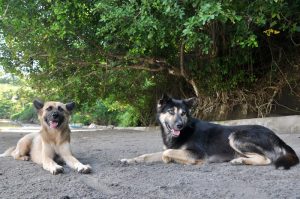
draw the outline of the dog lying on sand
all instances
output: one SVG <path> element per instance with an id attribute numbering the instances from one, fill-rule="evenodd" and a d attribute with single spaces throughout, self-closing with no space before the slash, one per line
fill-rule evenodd
<path id="1" fill-rule="evenodd" d="M 43 166 L 43 168 L 53 174 L 63 173 L 63 167 L 56 163 L 54 159 L 61 159 L 71 168 L 85 174 L 91 172 L 91 168 L 89 165 L 85 165 L 81 163 L 72 155 L 70 147 L 70 137 L 69 118 L 71 113 L 75 106 L 75 102 L 64 104 L 60 102 L 49 101 L 45 103 L 35 100 L 33 103 L 38 113 L 38 117 L 41 124 L 41 130 L 37 133 L 31 133 L 26 135 L 20 139 L 15 147 L 12 147 L 6 150 L 0 157 L 11 156 L 17 160 L 28 160 L 30 159 L 34 162 Z"/>
<path id="2" fill-rule="evenodd" d="M 157 108 L 157 118 L 160 124 L 162 138 L 165 150 L 161 152 L 146 154 L 130 159 L 122 159 L 121 161 L 127 163 L 136 163 L 162 161 L 166 163 L 175 162 L 185 164 L 203 164 L 205 161 L 210 162 L 224 162 L 229 161 L 233 164 L 262 165 L 274 164 L 276 168 L 282 167 L 286 170 L 300 162 L 294 150 L 269 129 L 265 127 L 257 125 L 249 125 L 225 126 L 196 119 L 190 116 L 190 110 L 195 100 L 194 98 L 178 100 L 165 95 L 158 101 Z"/>

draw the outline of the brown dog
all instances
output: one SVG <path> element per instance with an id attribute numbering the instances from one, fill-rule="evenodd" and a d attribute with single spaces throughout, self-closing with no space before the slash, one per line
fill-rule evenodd
<path id="1" fill-rule="evenodd" d="M 53 174 L 57 174 L 63 172 L 63 167 L 57 164 L 54 160 L 55 157 L 58 156 L 64 160 L 68 166 L 76 170 L 80 173 L 86 174 L 91 172 L 91 167 L 88 165 L 84 165 L 81 163 L 72 155 L 70 147 L 70 136 L 69 119 L 71 112 L 75 106 L 75 102 L 64 104 L 60 102 L 54 102 L 52 101 L 44 103 L 37 100 L 36 99 L 33 103 L 38 113 L 38 117 L 41 124 L 41 128 L 40 132 L 36 133 L 31 133 L 26 135 L 19 140 L 16 147 L 12 147 L 5 151 L 0 157 L 8 156 L 12 156 L 15 160 L 28 160 L 30 159 L 34 162 L 43 166 L 44 169 L 49 171 Z"/>

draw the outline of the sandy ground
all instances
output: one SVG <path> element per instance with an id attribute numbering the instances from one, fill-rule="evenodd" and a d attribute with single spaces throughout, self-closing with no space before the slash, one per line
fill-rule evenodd
<path id="1" fill-rule="evenodd" d="M 144 153 L 161 151 L 162 147 L 160 135 L 158 131 L 111 130 L 104 130 L 93 132 L 72 132 L 72 145 L 74 154 L 79 160 L 92 166 L 93 173 L 85 175 L 79 174 L 65 166 L 64 174 L 52 175 L 33 162 L 15 161 L 10 157 L 0 158 L 0 198 L 107 198 L 170 198 L 174 199 L 189 198 L 290 198 L 300 199 L 300 169 L 299 165 L 287 171 L 281 170 L 275 170 L 273 166 L 233 166 L 228 163 L 205 164 L 201 166 L 191 166 L 175 164 L 166 164 L 160 163 L 127 165 L 120 163 L 118 159 L 133 157 Z M 0 132 L 0 152 L 4 151 L 8 147 L 14 145 L 23 134 Z M 300 134 L 294 133 L 279 135 L 300 154 Z"/>

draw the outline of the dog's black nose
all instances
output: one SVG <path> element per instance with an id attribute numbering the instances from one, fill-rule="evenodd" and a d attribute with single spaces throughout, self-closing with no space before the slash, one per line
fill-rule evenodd
<path id="1" fill-rule="evenodd" d="M 57 118 L 59 116 L 58 112 L 53 112 L 52 115 L 53 118 Z"/>
<path id="2" fill-rule="evenodd" d="M 177 129 L 180 129 L 184 126 L 182 124 L 178 124 L 176 125 Z"/>

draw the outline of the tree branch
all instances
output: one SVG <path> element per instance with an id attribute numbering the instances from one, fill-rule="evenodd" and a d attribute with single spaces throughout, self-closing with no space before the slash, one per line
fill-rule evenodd
<path id="1" fill-rule="evenodd" d="M 183 77 L 187 76 L 185 75 L 184 66 L 184 50 L 185 44 L 183 40 L 180 47 L 180 72 Z"/>
<path id="2" fill-rule="evenodd" d="M 5 16 L 9 7 L 9 4 L 7 4 L 6 8 L 3 14 L 0 18 L 1 21 Z"/>
<path id="3" fill-rule="evenodd" d="M 181 42 L 180 51 L 180 74 L 193 88 L 194 92 L 197 97 L 199 97 L 199 90 L 196 83 L 195 82 L 191 77 L 190 79 L 184 69 L 184 54 L 185 42 L 183 41 Z"/>

